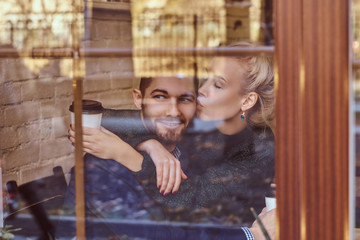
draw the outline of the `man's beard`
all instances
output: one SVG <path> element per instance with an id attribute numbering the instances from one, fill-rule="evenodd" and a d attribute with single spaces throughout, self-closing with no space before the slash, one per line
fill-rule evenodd
<path id="1" fill-rule="evenodd" d="M 170 130 L 166 131 L 167 132 L 162 131 L 156 127 L 155 126 L 156 130 L 155 128 L 156 135 L 160 138 L 159 139 L 163 144 L 168 145 L 177 144 L 181 139 L 183 131 L 176 130 L 174 131 Z"/>
<path id="2" fill-rule="evenodd" d="M 183 132 L 184 132 L 184 128 L 180 129 L 165 129 L 158 126 L 160 120 L 168 120 L 170 121 L 175 119 L 175 121 L 178 120 L 183 126 L 185 123 L 185 119 L 181 117 L 168 117 L 158 118 L 154 120 L 151 120 L 151 115 L 147 113 L 147 108 L 143 103 L 142 107 L 143 119 L 144 124 L 149 131 L 157 135 L 158 139 L 162 144 L 167 145 L 171 145 L 176 144 L 181 140 Z"/>

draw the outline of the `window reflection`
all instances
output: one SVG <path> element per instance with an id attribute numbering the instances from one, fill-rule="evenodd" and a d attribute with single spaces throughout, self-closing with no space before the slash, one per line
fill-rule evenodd
<path id="1" fill-rule="evenodd" d="M 181 237 L 187 234 L 232 237 L 247 232 L 239 227 L 250 226 L 254 220 L 249 208 L 254 207 L 258 214 L 265 205 L 265 195 L 271 194 L 270 184 L 273 180 L 273 136 L 271 132 L 273 118 L 272 109 L 265 113 L 266 118 L 260 121 L 255 110 L 240 109 L 236 112 L 239 122 L 244 123 L 251 119 L 248 129 L 217 128 L 218 124 L 240 106 L 232 104 L 237 96 L 231 90 L 239 87 L 223 67 L 234 65 L 233 69 L 240 69 L 244 66 L 228 58 L 199 56 L 187 53 L 185 49 L 224 46 L 237 42 L 254 42 L 258 45 L 272 45 L 271 1 L 210 1 L 134 1 L 90 2 L 88 6 L 91 12 L 79 11 L 80 7 L 68 2 L 49 6 L 40 0 L 32 6 L 22 5 L 3 8 L 1 43 L 4 48 L 12 48 L 19 52 L 19 58 L 2 59 L 0 63 L 4 72 L 4 80 L 1 84 L 6 90 L 5 99 L 1 106 L 5 114 L 0 119 L 1 134 L 7 135 L 16 132 L 16 139 L 3 144 L 1 148 L 4 158 L 2 166 L 7 189 L 5 215 L 6 223 L 23 229 L 15 234 L 28 237 L 56 235 L 65 238 L 72 238 L 75 233 L 75 214 L 73 198 L 69 194 L 74 194 L 73 149 L 67 137 L 70 120 L 69 106 L 73 99 L 72 90 L 73 62 L 71 58 L 63 59 L 21 57 L 21 51 L 74 48 L 74 27 L 79 34 L 84 33 L 81 48 L 103 51 L 114 49 L 133 49 L 134 55 L 120 58 L 108 57 L 86 57 L 83 98 L 100 101 L 106 109 L 103 113 L 102 126 L 121 137 L 127 129 L 128 141 L 133 148 L 145 140 L 165 137 L 165 149 L 175 158 L 186 159 L 180 163 L 189 179 L 183 181 L 176 193 L 160 194 L 154 177 L 155 169 L 148 155 L 140 155 L 148 166 L 136 174 L 129 175 L 126 168 L 113 161 L 104 161 L 86 156 L 85 182 L 88 239 L 97 239 L 101 236 L 133 237 L 152 238 L 156 228 L 155 235 L 165 240 L 169 235 Z M 203 122 L 202 117 L 192 120 L 197 107 L 196 94 L 197 78 L 206 79 L 198 92 L 202 97 L 201 107 L 203 118 L 217 122 Z M 234 98 L 206 108 L 211 91 L 222 91 L 218 89 L 229 92 L 222 96 L 234 96 Z M 269 56 L 241 58 L 239 62 L 250 65 L 257 61 L 267 65 L 267 69 L 273 68 Z M 133 105 L 133 88 L 138 88 L 141 76 L 142 82 L 149 81 L 148 86 L 135 94 L 140 94 L 139 106 Z M 271 103 L 273 94 L 272 72 L 265 72 L 269 77 L 266 83 L 269 98 L 261 104 Z M 248 155 L 259 161 L 254 166 L 237 164 Z M 171 117 L 163 113 L 171 104 L 175 104 Z M 225 83 L 215 84 L 212 80 L 226 78 Z M 205 109 L 220 110 L 212 116 Z M 41 226 L 37 232 L 29 230 L 35 225 Z M 143 107 L 143 120 L 137 109 Z M 102 154 L 101 159 L 114 158 Z M 250 93 L 243 89 L 242 94 Z M 202 159 L 195 162 L 190 159 Z M 35 208 L 27 208 L 34 204 Z"/>

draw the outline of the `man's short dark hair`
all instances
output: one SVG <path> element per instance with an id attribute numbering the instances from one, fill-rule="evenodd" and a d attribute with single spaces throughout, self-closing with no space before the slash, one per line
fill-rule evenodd
<path id="1" fill-rule="evenodd" d="M 144 97 L 145 93 L 145 91 L 149 86 L 151 82 L 152 78 L 150 77 L 142 77 L 140 80 L 140 84 L 139 89 L 143 97 Z"/>
<path id="2" fill-rule="evenodd" d="M 141 77 L 140 82 L 139 89 L 142 95 L 143 98 L 145 94 L 145 91 L 149 86 L 151 82 L 151 80 L 154 78 L 150 77 Z M 198 87 L 199 83 L 198 85 L 198 79 L 196 78 L 194 78 L 194 84 L 196 93 L 197 93 Z"/>

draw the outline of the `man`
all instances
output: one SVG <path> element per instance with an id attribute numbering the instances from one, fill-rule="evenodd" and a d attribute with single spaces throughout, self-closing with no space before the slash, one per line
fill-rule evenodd
<path id="1" fill-rule="evenodd" d="M 180 152 L 176 145 L 180 141 L 182 134 L 191 121 L 195 113 L 196 105 L 196 87 L 193 79 L 187 78 L 170 78 L 160 77 L 151 79 L 141 79 L 140 89 L 133 89 L 134 103 L 141 111 L 117 111 L 109 110 L 105 111 L 102 125 L 106 127 L 99 130 L 84 128 L 84 134 L 83 139 L 84 151 L 95 155 L 99 158 L 86 154 L 85 159 L 86 165 L 85 169 L 86 197 L 87 216 L 92 216 L 98 219 L 120 218 L 127 219 L 157 219 L 166 218 L 158 207 L 146 195 L 131 173 L 125 167 L 134 172 L 141 172 L 142 164 L 148 162 L 143 159 L 150 157 L 140 154 L 119 138 L 125 139 L 129 142 L 132 138 L 138 140 L 130 145 L 135 146 L 142 141 L 155 137 L 170 152 L 179 159 Z M 119 232 L 126 233 L 130 236 L 144 237 L 148 239 L 194 239 L 200 236 L 204 238 L 222 233 L 215 229 L 195 230 L 187 231 L 180 228 L 174 228 L 170 231 L 164 231 L 164 227 L 150 229 L 135 233 L 130 232 L 125 229 L 119 230 L 107 223 L 105 227 L 111 230 L 105 234 L 115 235 Z M 233 233 L 239 239 L 253 239 L 250 231 L 245 227 Z M 96 225 L 92 228 L 87 225 L 88 238 L 100 234 Z M 113 120 L 121 116 L 122 124 L 127 122 L 129 126 L 119 125 L 119 120 Z M 169 174 L 181 175 L 181 167 L 176 167 L 177 171 Z M 74 142 L 74 131 L 70 130 L 70 140 Z M 69 188 L 73 187 L 74 179 L 72 179 Z M 257 228 L 253 228 L 254 233 L 258 233 Z M 182 162 L 183 169 L 186 162 Z M 176 164 L 180 165 L 179 160 Z"/>

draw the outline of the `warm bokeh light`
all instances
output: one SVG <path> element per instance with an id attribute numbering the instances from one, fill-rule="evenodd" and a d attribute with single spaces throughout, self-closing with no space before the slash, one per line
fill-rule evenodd
<path id="1" fill-rule="evenodd" d="M 83 1 L 58 0 L 49 2 L 44 0 L 23 1 L 7 0 L 2 2 L 2 6 L 0 10 L 0 45 L 20 51 L 30 51 L 41 48 L 58 48 L 71 47 L 73 42 L 72 27 L 78 28 L 82 39 L 84 26 L 83 22 L 84 16 L 84 12 L 82 7 Z M 38 74 L 40 70 L 50 64 L 48 59 L 35 60 L 33 59 L 24 59 L 23 61 L 27 68 L 32 72 Z"/>
<path id="2" fill-rule="evenodd" d="M 238 1 L 213 0 L 215 1 L 193 1 L 187 0 L 167 1 L 163 0 L 159 1 L 136 0 L 132 2 L 132 24 L 133 48 L 135 52 L 134 67 L 136 76 L 172 75 L 181 74 L 193 76 L 196 74 L 200 77 L 205 74 L 204 69 L 208 64 L 208 59 L 193 55 L 188 55 L 182 54 L 181 49 L 185 49 L 207 47 L 217 47 L 240 41 L 264 44 L 266 38 L 272 38 L 272 30 L 271 22 L 266 22 L 264 11 L 264 1 L 258 0 L 236 2 Z M 181 51 L 165 56 L 158 53 L 156 57 L 148 51 L 159 48 L 176 50 L 177 49 Z"/>
<path id="3" fill-rule="evenodd" d="M 134 58 L 135 75 L 140 76 L 169 75 L 174 75 L 181 74 L 193 76 L 197 70 L 193 63 L 202 63 L 200 59 L 193 56 L 187 56 L 181 54 L 175 55 L 175 53 L 165 57 L 153 56 L 147 51 L 148 49 L 165 48 L 179 49 L 198 47 L 215 47 L 226 41 L 226 18 L 225 4 L 223 0 L 209 1 L 191 1 L 187 0 L 171 1 L 152 1 L 138 0 L 132 2 L 132 20 L 133 48 L 138 57 Z"/>

